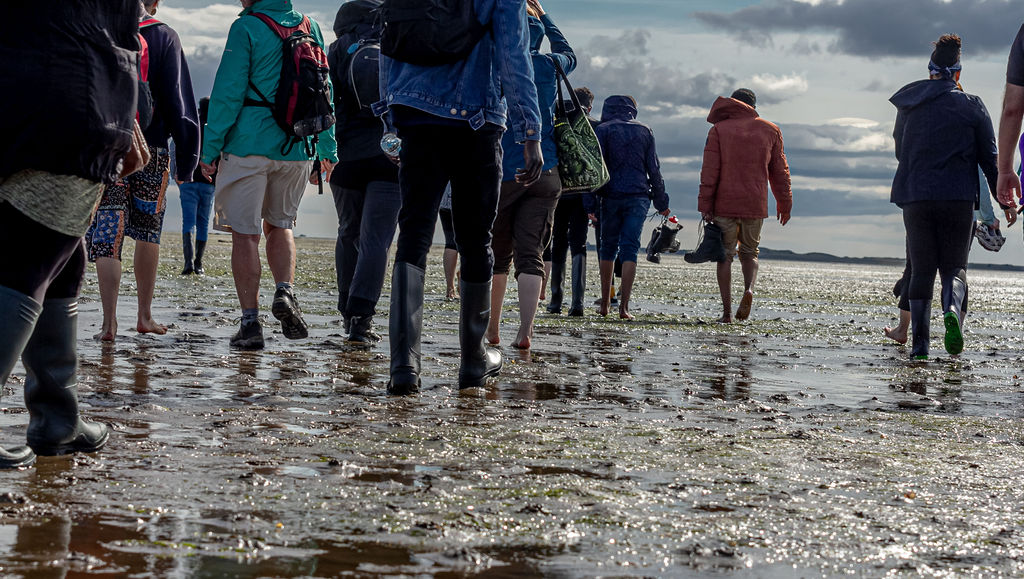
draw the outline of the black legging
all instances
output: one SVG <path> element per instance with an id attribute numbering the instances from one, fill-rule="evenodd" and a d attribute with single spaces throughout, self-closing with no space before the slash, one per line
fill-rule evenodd
<path id="1" fill-rule="evenodd" d="M 945 284 L 951 282 L 952 278 L 964 276 L 966 271 L 968 255 L 972 239 L 973 217 L 973 203 L 969 201 L 929 201 L 903 204 L 902 208 L 907 238 L 907 252 L 911 275 L 906 293 L 908 300 L 932 300 L 936 270 Z"/>
<path id="2" fill-rule="evenodd" d="M 65 235 L 49 228 L 31 219 L 6 202 L 0 202 L 0 247 L 6 248 L 4 268 L 0 268 L 0 285 L 27 295 L 40 303 L 47 299 L 58 299 L 78 297 L 86 266 L 86 259 L 82 238 Z"/>

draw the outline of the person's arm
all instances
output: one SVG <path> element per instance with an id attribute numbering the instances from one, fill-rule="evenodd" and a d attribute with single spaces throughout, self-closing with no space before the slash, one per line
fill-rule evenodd
<path id="1" fill-rule="evenodd" d="M 1021 197 L 1021 182 L 1013 167 L 1017 142 L 1021 132 L 1022 118 L 1024 118 L 1024 86 L 1007 83 L 1005 89 L 1002 111 L 999 124 L 998 157 L 997 165 L 998 171 L 996 194 L 1000 204 L 1010 207 L 1016 207 L 1016 198 Z"/>
<path id="2" fill-rule="evenodd" d="M 648 177 L 648 182 L 651 189 L 651 195 L 655 209 L 661 214 L 666 216 L 670 213 L 669 206 L 669 198 L 667 194 L 663 177 L 660 170 L 660 162 L 657 155 L 654 134 L 651 130 L 649 134 L 645 158 L 645 167 Z"/>
<path id="3" fill-rule="evenodd" d="M 778 131 L 777 138 L 773 144 L 768 169 L 769 181 L 773 195 L 775 196 L 777 208 L 777 217 L 781 225 L 785 225 L 790 220 L 792 204 L 791 178 L 787 159 L 785 155 L 782 134 Z"/>
<path id="4" fill-rule="evenodd" d="M 495 2 L 492 20 L 492 28 L 494 39 L 496 64 L 509 113 L 509 128 L 516 143 L 525 143 L 526 165 L 524 174 L 536 181 L 544 160 L 540 154 L 541 124 L 537 93 L 533 78 L 534 72 L 529 54 L 527 22 L 525 8 L 525 0 L 502 0 Z M 537 145 L 530 145 L 534 140 Z"/>
<path id="5" fill-rule="evenodd" d="M 713 126 L 710 130 L 707 137 L 703 155 L 703 160 L 700 175 L 700 181 L 698 199 L 698 210 L 707 222 L 714 218 L 714 210 L 718 184 L 720 179 L 721 165 L 720 147 L 717 128 Z"/>
<path id="6" fill-rule="evenodd" d="M 151 75 L 155 101 L 162 110 L 162 119 L 175 143 L 176 180 L 182 182 L 191 181 L 199 160 L 201 141 L 198 113 L 188 66 L 177 34 L 170 27 L 162 26 L 165 30 L 168 40 L 162 54 L 163 70 L 157 71 L 159 75 Z"/>
<path id="7" fill-rule="evenodd" d="M 974 131 L 974 136 L 976 147 L 975 153 L 979 166 L 985 177 L 991 196 L 999 202 L 997 195 L 998 185 L 997 150 L 996 138 L 992 126 L 992 122 L 986 108 L 979 98 L 978 101 L 978 118 Z M 991 205 L 991 201 L 987 198 L 983 199 L 979 191 L 978 206 L 987 225 L 995 222 L 995 217 Z M 1008 227 L 1016 221 L 1017 215 L 1013 207 L 999 203 L 1006 217 Z"/>
<path id="8" fill-rule="evenodd" d="M 252 41 L 249 32 L 243 22 L 244 16 L 234 22 L 229 31 L 224 52 L 217 70 L 211 96 L 202 152 L 202 162 L 209 167 L 220 155 L 225 144 L 227 134 L 234 125 L 242 109 L 248 89 Z"/>
<path id="9" fill-rule="evenodd" d="M 335 136 L 335 130 L 333 126 L 319 133 L 317 145 L 317 152 L 321 160 L 321 168 L 326 174 L 326 179 L 329 179 L 334 165 L 338 162 L 337 147 L 337 142 Z M 326 53 L 326 46 L 318 23 L 310 19 L 311 28 L 313 35 L 321 49 Z M 328 76 L 328 86 L 331 93 L 329 101 L 332 107 L 332 112 L 336 113 L 333 109 L 334 103 L 333 86 L 331 82 L 330 76 Z"/>
<path id="10" fill-rule="evenodd" d="M 567 75 L 574 71 L 577 65 L 577 58 L 573 50 L 560 30 L 555 24 L 549 15 L 541 8 L 539 3 L 534 0 L 530 0 L 539 10 L 541 14 L 540 19 L 545 28 L 545 35 L 548 39 L 550 46 L 550 56 L 557 60 L 562 69 Z"/>

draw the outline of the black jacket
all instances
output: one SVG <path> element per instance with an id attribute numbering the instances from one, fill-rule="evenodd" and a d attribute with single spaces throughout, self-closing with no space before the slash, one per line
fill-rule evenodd
<path id="1" fill-rule="evenodd" d="M 124 156 L 129 150 L 137 97 L 139 0 L 38 0 L 33 2 L 8 2 L 0 25 L 0 118 L 0 178 L 25 169 L 37 169 L 57 174 L 72 175 L 109 184 L 117 180 Z"/>
<path id="2" fill-rule="evenodd" d="M 980 97 L 963 92 L 953 80 L 920 80 L 904 87 L 889 99 L 898 109 L 894 132 L 896 158 L 899 162 L 891 192 L 891 202 L 901 206 L 906 203 L 926 201 L 973 201 L 977 207 L 979 192 L 979 165 L 989 182 L 990 190 L 995 196 L 998 171 L 996 165 L 997 147 L 991 119 Z"/>

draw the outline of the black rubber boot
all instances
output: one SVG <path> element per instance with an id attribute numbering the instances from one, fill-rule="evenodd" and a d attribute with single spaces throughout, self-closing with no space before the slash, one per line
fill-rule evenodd
<path id="1" fill-rule="evenodd" d="M 720 262 L 726 260 L 726 254 L 721 229 L 713 223 L 705 223 L 703 229 L 703 234 L 702 239 L 699 245 L 695 250 L 684 255 L 684 260 L 689 263 Z"/>
<path id="2" fill-rule="evenodd" d="M 37 302 L 28 296 L 6 287 L 0 286 L 0 389 L 5 384 L 31 336 L 42 308 Z M 15 468 L 31 466 L 35 461 L 35 454 L 27 445 L 8 448 L 0 448 L 0 468 Z"/>
<path id="3" fill-rule="evenodd" d="M 547 312 L 553 314 L 560 314 L 562 309 L 563 295 L 563 288 L 565 275 L 565 262 L 556 260 L 552 264 L 551 274 L 549 284 L 551 298 L 547 307 Z"/>
<path id="4" fill-rule="evenodd" d="M 911 316 L 912 344 L 912 349 L 909 356 L 913 359 L 924 360 L 928 359 L 929 352 L 930 328 L 931 300 L 909 300 Z"/>
<path id="5" fill-rule="evenodd" d="M 196 272 L 195 271 L 193 261 L 193 244 L 192 239 L 193 237 L 191 233 L 183 233 L 183 246 L 184 266 L 180 275 L 190 275 Z"/>
<path id="6" fill-rule="evenodd" d="M 483 338 L 489 322 L 490 308 L 491 282 L 470 283 L 461 280 L 459 284 L 461 304 L 459 324 L 461 359 L 459 374 L 459 389 L 483 387 L 488 377 L 497 375 L 501 370 L 503 363 L 501 352 L 494 348 L 485 346 Z"/>
<path id="7" fill-rule="evenodd" d="M 951 355 L 957 355 L 963 351 L 964 343 L 962 328 L 962 314 L 967 291 L 966 272 L 961 269 L 953 276 L 941 276 L 941 297 L 945 330 L 944 345 L 947 352 Z"/>
<path id="8" fill-rule="evenodd" d="M 27 374 L 25 386 L 25 400 L 30 416 L 27 438 L 28 444 L 38 455 L 50 456 L 79 452 L 93 452 L 103 447 L 109 439 L 109 428 L 104 424 L 83 421 L 80 417 L 77 396 L 77 371 L 78 363 L 76 342 L 78 310 L 77 298 L 46 300 L 34 332 L 22 355 Z"/>
<path id="9" fill-rule="evenodd" d="M 205 275 L 205 270 L 203 264 L 203 258 L 207 241 L 205 240 L 196 240 L 195 247 L 194 273 L 198 275 Z"/>
<path id="10" fill-rule="evenodd" d="M 403 262 L 396 262 L 392 274 L 391 301 L 389 319 L 389 340 L 391 353 L 390 378 L 387 388 L 388 393 L 394 395 L 408 395 L 416 392 L 420 389 L 422 316 L 424 296 L 425 271 L 417 266 Z"/>
<path id="11" fill-rule="evenodd" d="M 586 254 L 580 254 L 572 257 L 571 272 L 571 283 L 572 301 L 568 316 L 576 317 L 580 317 L 584 315 L 584 296 L 586 284 Z"/>

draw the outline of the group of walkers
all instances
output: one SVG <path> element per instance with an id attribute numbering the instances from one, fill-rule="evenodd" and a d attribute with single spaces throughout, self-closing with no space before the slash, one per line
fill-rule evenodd
<path id="1" fill-rule="evenodd" d="M 259 298 L 261 237 L 276 289 L 270 309 L 288 340 L 309 334 L 293 287 L 297 255 L 292 231 L 306 184 L 330 185 L 339 217 L 337 246 L 338 304 L 350 342 L 372 344 L 381 339 L 374 326 L 391 244 L 397 232 L 388 317 L 390 394 L 412 394 L 421 387 L 421 340 L 427 258 L 439 213 L 445 234 L 446 298 L 459 301 L 460 388 L 479 387 L 502 369 L 500 310 L 513 263 L 519 298 L 519 323 L 512 346 L 530 348 L 536 314 L 551 270 L 549 313 L 562 313 L 567 252 L 571 254 L 569 316 L 583 316 L 587 223 L 597 224 L 601 288 L 598 314 L 610 314 L 616 260 L 622 265 L 617 314 L 628 321 L 642 229 L 652 202 L 657 213 L 671 214 L 651 129 L 636 121 L 638 104 L 631 96 L 609 95 L 594 129 L 611 180 L 599 190 L 562 195 L 555 131 L 559 73 L 572 74 L 578 57 L 539 0 L 463 0 L 472 10 L 430 14 L 433 0 L 351 0 L 341 5 L 334 28 L 337 39 L 328 49 L 316 22 L 294 10 L 290 0 L 241 0 L 243 11 L 230 28 L 211 96 L 196 106 L 183 49 L 175 31 L 154 17 L 161 0 L 48 0 L 14 6 L 0 27 L 0 103 L 11 112 L 0 120 L 0 238 L 12 249 L 0 273 L 0 382 L 5 383 L 19 357 L 26 368 L 25 399 L 30 415 L 26 445 L 0 450 L 0 467 L 28 466 L 40 455 L 96 451 L 108 441 L 109 427 L 81 419 L 77 402 L 77 300 L 88 259 L 96 262 L 103 312 L 100 339 L 114 340 L 124 235 L 133 237 L 139 333 L 166 333 L 151 314 L 167 185 L 173 171 L 185 209 L 182 274 L 201 273 L 212 196 L 213 228 L 232 234 L 231 267 L 242 315 L 230 346 L 254 350 L 264 347 Z M 1011 166 L 1024 110 L 1024 28 L 1011 53 L 998 153 L 985 106 L 960 88 L 959 37 L 941 37 L 929 64 L 930 77 L 897 92 L 896 152 L 899 163 L 891 199 L 903 209 L 907 231 L 908 275 L 897 289 L 909 309 L 914 357 L 927 356 L 932 279 L 940 272 L 947 351 L 960 352 L 967 291 L 965 270 L 981 167 L 1011 224 L 1020 183 Z M 697 248 L 692 261 L 716 261 L 724 323 L 750 316 L 769 182 L 782 226 L 790 220 L 792 195 L 781 130 L 758 116 L 754 92 L 740 88 L 711 107 L 698 204 L 706 235 L 718 249 Z M 744 291 L 734 315 L 731 304 L 731 261 L 740 255 Z M 595 95 L 581 87 L 576 99 L 589 113 Z"/>

